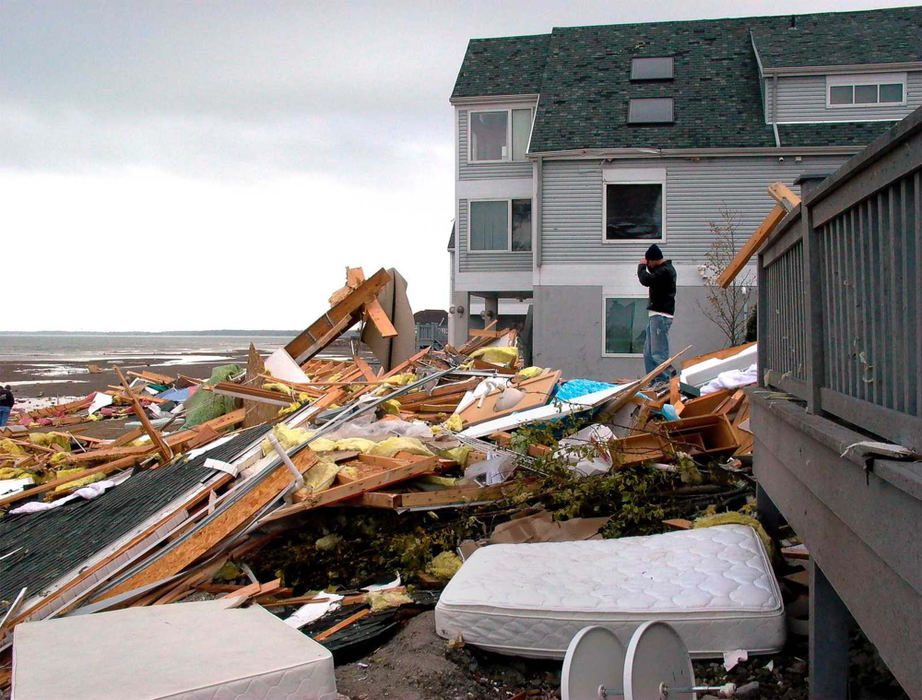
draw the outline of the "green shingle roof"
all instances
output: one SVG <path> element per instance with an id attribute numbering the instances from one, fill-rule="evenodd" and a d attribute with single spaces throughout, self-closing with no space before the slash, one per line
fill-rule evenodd
<path id="1" fill-rule="evenodd" d="M 639 148 L 666 149 L 729 147 L 733 148 L 774 147 L 772 127 L 765 123 L 758 65 L 752 42 L 756 42 L 763 67 L 922 61 L 922 7 L 805 15 L 792 16 L 686 21 L 563 28 L 555 28 L 550 35 L 471 40 L 452 97 L 464 97 L 540 93 L 530 149 L 533 153 L 579 149 Z M 889 123 L 779 126 L 782 146 L 864 145 L 888 127 Z M 630 98 L 673 97 L 675 122 L 667 125 L 631 125 L 626 122 Z M 630 74 L 631 57 L 674 56 L 675 78 L 667 81 L 631 82 Z"/>
<path id="2" fill-rule="evenodd" d="M 452 98 L 463 97 L 532 94 L 538 93 L 541 82 L 541 75 L 546 58 L 549 34 L 492 39 L 474 39 L 470 41 L 452 93 Z"/>
<path id="3" fill-rule="evenodd" d="M 922 7 L 907 7 L 878 10 L 759 18 L 752 20 L 753 35 L 764 68 L 885 63 L 922 60 Z"/>

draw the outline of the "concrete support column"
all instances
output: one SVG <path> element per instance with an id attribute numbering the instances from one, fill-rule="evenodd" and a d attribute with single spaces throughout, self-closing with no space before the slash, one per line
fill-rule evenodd
<path id="1" fill-rule="evenodd" d="M 470 295 L 466 292 L 453 292 L 451 298 L 451 303 L 448 318 L 448 343 L 457 348 L 465 343 L 469 339 L 470 299 Z"/>
<path id="2" fill-rule="evenodd" d="M 843 700 L 847 697 L 849 664 L 849 635 L 852 619 L 847 608 L 820 568 L 812 558 L 809 563 L 810 604 L 809 609 L 809 671 L 810 697 L 816 700 Z"/>

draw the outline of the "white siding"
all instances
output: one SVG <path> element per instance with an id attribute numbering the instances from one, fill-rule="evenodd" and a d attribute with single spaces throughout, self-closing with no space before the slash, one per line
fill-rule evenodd
<path id="1" fill-rule="evenodd" d="M 531 271 L 532 267 L 532 251 L 480 251 L 472 252 L 468 251 L 468 226 L 469 220 L 468 213 L 469 209 L 467 200 L 461 199 L 458 203 L 458 229 L 459 272 Z"/>
<path id="2" fill-rule="evenodd" d="M 666 240 L 662 244 L 665 254 L 678 263 L 701 263 L 712 242 L 709 221 L 720 221 L 721 208 L 725 206 L 737 214 L 737 240 L 740 247 L 758 226 L 775 204 L 767 193 L 767 186 L 779 180 L 792 187 L 795 179 L 804 172 L 832 172 L 845 161 L 845 157 L 803 157 L 800 163 L 788 156 L 782 164 L 776 157 L 744 157 L 701 159 L 660 159 L 616 161 L 606 168 L 643 169 L 666 169 Z M 543 264 L 607 264 L 637 261 L 652 241 L 602 243 L 602 166 L 600 161 L 547 161 L 544 165 L 541 245 Z"/>
<path id="3" fill-rule="evenodd" d="M 497 163 L 469 163 L 468 126 L 468 110 L 461 109 L 457 111 L 458 125 L 458 148 L 459 180 L 532 177 L 532 164 L 528 161 L 513 161 Z"/>
<path id="4" fill-rule="evenodd" d="M 826 76 L 795 76 L 778 78 L 777 97 L 778 104 L 776 116 L 778 123 L 848 121 L 901 119 L 922 104 L 922 72 L 907 73 L 906 97 L 907 105 L 899 106 L 844 107 L 830 108 L 826 107 Z M 767 121 L 771 121 L 771 99 L 767 104 Z M 767 80 L 768 95 L 772 95 L 772 80 Z"/>

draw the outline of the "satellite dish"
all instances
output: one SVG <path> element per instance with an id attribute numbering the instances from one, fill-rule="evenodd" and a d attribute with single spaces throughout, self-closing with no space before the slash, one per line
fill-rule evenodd
<path id="1" fill-rule="evenodd" d="M 649 621 L 638 627 L 629 642 L 623 672 L 623 690 L 625 700 L 648 700 L 668 697 L 660 693 L 664 683 L 669 690 L 668 700 L 694 700 L 697 696 L 692 689 L 695 685 L 693 667 L 687 647 L 677 632 L 667 622 Z"/>
<path id="2" fill-rule="evenodd" d="M 621 687 L 625 661 L 625 648 L 614 634 L 602 626 L 589 626 L 580 630 L 573 638 L 568 647 L 563 665 L 561 680 L 561 700 L 598 700 L 600 686 L 611 689 Z"/>

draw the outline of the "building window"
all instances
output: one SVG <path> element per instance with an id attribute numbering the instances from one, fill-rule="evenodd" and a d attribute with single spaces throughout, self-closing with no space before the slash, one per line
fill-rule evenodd
<path id="1" fill-rule="evenodd" d="M 874 106 L 901 105 L 906 103 L 905 97 L 906 89 L 906 73 L 898 74 L 878 74 L 834 76 L 827 76 L 827 107 L 833 107 Z"/>
<path id="2" fill-rule="evenodd" d="M 604 353 L 608 355 L 643 354 L 648 315 L 646 298 L 621 298 L 605 297 L 604 302 Z"/>
<path id="3" fill-rule="evenodd" d="M 674 79 L 674 69 L 673 56 L 665 57 L 633 58 L 631 64 L 631 81 L 650 80 Z"/>
<path id="4" fill-rule="evenodd" d="M 470 206 L 470 234 L 469 249 L 473 251 L 513 251 L 522 252 L 531 250 L 531 199 L 526 199 L 471 201 Z"/>
<path id="5" fill-rule="evenodd" d="M 609 241 L 643 239 L 659 240 L 663 238 L 663 183 L 605 183 L 604 188 L 604 207 L 605 223 L 604 240 Z"/>
<path id="6" fill-rule="evenodd" d="M 507 161 L 520 161 L 525 160 L 532 122 L 532 109 L 511 109 L 509 110 L 479 111 L 470 113 L 470 146 L 469 161 L 474 162 Z"/>
<path id="7" fill-rule="evenodd" d="M 642 99 L 630 99 L 629 106 L 628 122 L 634 124 L 667 123 L 674 123 L 673 98 L 644 98 Z"/>

